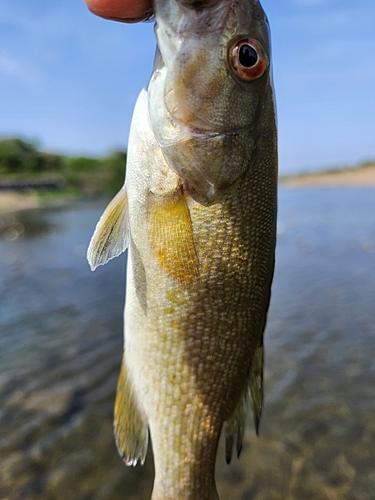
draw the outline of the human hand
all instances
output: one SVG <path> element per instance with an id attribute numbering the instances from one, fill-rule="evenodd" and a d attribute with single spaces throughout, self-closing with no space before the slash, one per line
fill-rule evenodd
<path id="1" fill-rule="evenodd" d="M 133 23 L 146 20 L 152 16 L 152 5 L 151 0 L 84 0 L 90 11 L 99 16 L 108 19 L 122 22 Z"/>

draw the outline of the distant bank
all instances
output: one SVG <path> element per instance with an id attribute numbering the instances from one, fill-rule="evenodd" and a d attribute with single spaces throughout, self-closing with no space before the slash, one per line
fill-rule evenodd
<path id="1" fill-rule="evenodd" d="M 79 199 L 103 197 L 111 198 L 120 188 L 123 182 L 126 160 L 126 151 L 115 151 L 102 158 L 70 157 L 53 153 L 41 152 L 36 144 L 19 138 L 0 138 L 0 215 L 17 211 L 48 206 L 67 205 Z M 350 168 L 334 169 L 280 177 L 279 182 L 281 186 L 300 187 L 375 187 L 375 161 Z"/>
<path id="2" fill-rule="evenodd" d="M 114 151 L 100 158 L 85 157 L 81 156 L 75 157 L 49 152 L 42 152 L 37 143 L 16 137 L 0 138 L 0 214 L 34 208 L 69 204 L 79 199 L 105 197 L 110 198 L 122 187 L 126 165 L 126 151 Z"/>
<path id="3" fill-rule="evenodd" d="M 279 180 L 279 184 L 291 187 L 375 187 L 375 162 L 371 162 L 356 167 L 333 170 L 320 171 L 289 176 L 280 176 Z"/>

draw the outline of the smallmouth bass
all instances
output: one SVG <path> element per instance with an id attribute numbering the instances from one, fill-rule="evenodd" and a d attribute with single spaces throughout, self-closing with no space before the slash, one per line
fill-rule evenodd
<path id="1" fill-rule="evenodd" d="M 88 250 L 88 260 L 93 269 L 128 249 L 123 361 L 119 378 L 115 406 L 115 431 L 118 448 L 128 466 L 144 462 L 150 433 L 155 463 L 153 500 L 218 499 L 213 472 L 219 436 L 224 426 L 227 463 L 231 460 L 234 448 L 240 454 L 245 427 L 246 401 L 250 394 L 257 431 L 261 412 L 263 396 L 263 339 L 274 267 L 277 200 L 277 133 L 271 72 L 269 27 L 266 16 L 258 0 L 156 0 L 154 6 L 158 47 L 151 81 L 139 96 L 134 112 L 130 134 L 125 185 L 106 209 L 96 228 Z"/>

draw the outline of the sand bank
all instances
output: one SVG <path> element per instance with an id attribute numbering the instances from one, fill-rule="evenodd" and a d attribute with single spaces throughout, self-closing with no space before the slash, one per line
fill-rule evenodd
<path id="1" fill-rule="evenodd" d="M 39 198 L 35 193 L 25 194 L 19 193 L 12 191 L 2 191 L 0 194 L 0 214 L 10 213 L 18 210 L 33 209 L 39 207 L 41 203 Z"/>
<path id="2" fill-rule="evenodd" d="M 301 174 L 302 175 L 280 177 L 280 184 L 292 187 L 375 187 L 375 164 L 362 167 L 351 168 L 334 171 L 321 172 Z"/>
<path id="3" fill-rule="evenodd" d="M 281 176 L 279 180 L 280 185 L 291 187 L 375 187 L 375 163 L 361 167 L 351 168 L 334 171 L 321 172 L 301 174 L 293 176 Z M 20 210 L 33 209 L 47 205 L 53 205 L 66 204 L 67 200 L 63 196 L 54 200 L 43 200 L 37 194 L 32 192 L 26 193 L 20 193 L 12 191 L 0 191 L 0 215 Z"/>

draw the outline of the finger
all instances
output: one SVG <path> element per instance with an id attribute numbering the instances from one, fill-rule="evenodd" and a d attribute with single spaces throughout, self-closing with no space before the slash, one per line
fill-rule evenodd
<path id="1" fill-rule="evenodd" d="M 151 0 L 84 0 L 90 11 L 99 16 L 108 19 L 125 22 L 139 22 L 148 19 L 152 13 L 152 9 Z"/>

